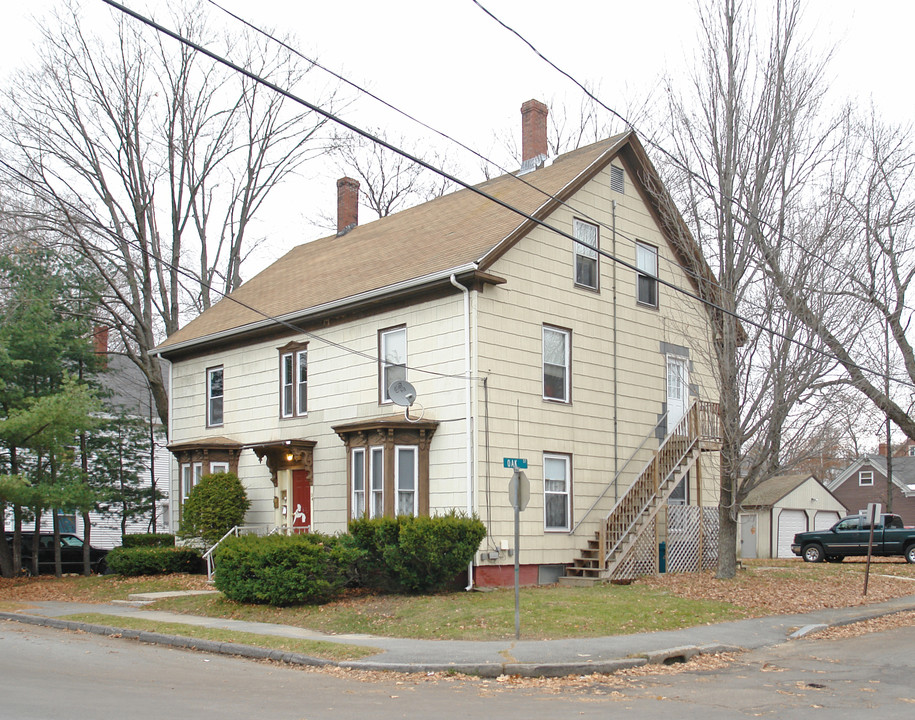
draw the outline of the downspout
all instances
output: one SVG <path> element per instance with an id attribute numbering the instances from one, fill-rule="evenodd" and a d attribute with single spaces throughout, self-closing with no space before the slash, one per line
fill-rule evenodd
<path id="1" fill-rule="evenodd" d="M 472 459 L 471 395 L 472 391 L 471 378 L 470 313 L 469 289 L 458 282 L 454 273 L 450 277 L 451 284 L 463 293 L 464 323 L 465 386 L 465 430 L 466 452 L 466 492 L 467 500 L 466 511 L 469 518 L 473 512 Z M 470 591 L 473 587 L 473 560 L 468 565 L 468 584 L 464 590 Z"/>
<path id="2" fill-rule="evenodd" d="M 613 393 L 613 443 L 614 465 L 613 469 L 614 485 L 614 507 L 619 500 L 618 478 L 619 474 L 618 404 L 618 378 L 617 374 L 618 362 L 617 344 L 618 340 L 617 333 L 618 318 L 617 313 L 617 265 L 614 261 L 612 265 L 612 320 L 613 324 L 612 339 L 612 349 L 613 377 L 612 381 Z M 611 202 L 612 214 L 612 256 L 617 258 L 616 237 L 616 199 Z"/>

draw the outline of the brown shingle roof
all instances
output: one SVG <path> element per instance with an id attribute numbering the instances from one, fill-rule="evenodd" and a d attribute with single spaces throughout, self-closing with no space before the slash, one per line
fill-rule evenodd
<path id="1" fill-rule="evenodd" d="M 813 476 L 808 474 L 802 475 L 784 475 L 773 477 L 754 488 L 748 495 L 743 503 L 743 507 L 767 507 L 773 505 Z"/>
<path id="2" fill-rule="evenodd" d="M 393 292 L 397 287 L 431 277 L 440 277 L 458 269 L 470 269 L 475 262 L 482 271 L 532 225 L 522 216 L 467 188 L 357 227 L 341 237 L 331 236 L 295 247 L 291 251 L 169 337 L 157 348 L 166 352 L 191 347 L 208 340 L 251 330 L 277 317 L 289 320 L 311 314 L 324 306 L 357 301 L 368 294 Z M 529 215 L 544 219 L 556 205 L 545 193 L 564 200 L 609 163 L 624 148 L 641 163 L 643 155 L 633 155 L 631 148 L 639 143 L 632 133 L 624 133 L 557 157 L 552 164 L 523 176 L 524 183 L 513 175 L 504 175 L 476 186 L 480 190 Z"/>

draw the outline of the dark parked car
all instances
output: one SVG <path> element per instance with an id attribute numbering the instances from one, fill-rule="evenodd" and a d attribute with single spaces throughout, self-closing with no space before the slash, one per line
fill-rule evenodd
<path id="1" fill-rule="evenodd" d="M 63 573 L 83 573 L 83 553 L 84 541 L 74 534 L 60 533 L 61 567 Z M 54 573 L 54 538 L 53 533 L 41 533 L 39 540 L 39 573 L 44 574 Z M 22 532 L 21 560 L 22 568 L 27 572 L 31 572 L 32 562 L 32 551 L 33 533 Z M 109 550 L 90 547 L 90 567 L 93 572 L 103 573 L 107 571 L 106 556 Z M 13 540 L 13 534 L 9 531 L 6 535 L 7 541 L 11 544 Z"/>
<path id="2" fill-rule="evenodd" d="M 910 563 L 915 564 L 915 529 L 905 528 L 900 515 L 884 514 L 874 526 L 872 534 L 870 522 L 865 516 L 857 515 L 844 518 L 827 530 L 799 533 L 795 535 L 791 550 L 808 562 L 819 562 L 823 560 L 830 562 L 839 562 L 848 556 L 866 555 L 872 537 L 872 555 L 877 556 L 903 556 Z"/>

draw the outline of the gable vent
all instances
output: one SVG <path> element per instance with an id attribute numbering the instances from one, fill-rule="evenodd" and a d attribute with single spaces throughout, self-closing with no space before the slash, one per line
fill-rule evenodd
<path id="1" fill-rule="evenodd" d="M 612 191 L 617 192 L 621 194 L 625 194 L 624 177 L 624 172 L 622 168 L 612 165 L 611 164 L 610 173 L 610 186 Z"/>

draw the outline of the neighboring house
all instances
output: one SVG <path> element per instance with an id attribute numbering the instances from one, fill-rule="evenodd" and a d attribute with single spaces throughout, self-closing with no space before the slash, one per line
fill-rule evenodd
<path id="1" fill-rule="evenodd" d="M 876 456 L 866 456 L 853 462 L 840 473 L 827 487 L 848 509 L 851 514 L 866 509 L 869 503 L 881 503 L 883 512 L 889 512 L 886 457 Z M 892 512 L 901 516 L 906 526 L 915 526 L 915 457 L 907 456 L 893 457 L 892 466 Z"/>
<path id="2" fill-rule="evenodd" d="M 142 372 L 125 355 L 108 352 L 108 328 L 100 327 L 95 330 L 93 338 L 96 353 L 105 356 L 105 371 L 100 373 L 96 378 L 107 394 L 103 402 L 113 412 L 123 412 L 143 419 L 152 427 L 154 443 L 146 470 L 140 477 L 140 486 L 149 489 L 153 480 L 164 497 L 157 502 L 157 531 L 168 532 L 170 528 L 169 509 L 169 454 L 166 446 L 167 440 L 160 421 L 151 402 L 148 385 Z M 105 515 L 93 512 L 90 516 L 91 527 L 90 540 L 93 547 L 110 548 L 121 545 L 121 516 Z M 61 531 L 75 533 L 85 539 L 82 515 L 77 514 L 61 515 Z M 127 533 L 146 533 L 152 530 L 151 515 L 140 519 L 132 519 L 127 522 Z M 51 532 L 53 520 L 50 514 L 43 516 L 42 529 Z"/>
<path id="3" fill-rule="evenodd" d="M 477 514 L 489 531 L 473 563 L 475 583 L 511 584 L 515 552 L 519 553 L 523 583 L 554 582 L 562 573 L 603 578 L 642 567 L 654 571 L 668 528 L 699 533 L 698 543 L 685 540 L 677 547 L 715 549 L 714 528 L 703 529 L 683 511 L 669 524 L 666 509 L 673 504 L 716 519 L 718 460 L 716 450 L 717 400 L 710 319 L 696 295 L 699 281 L 714 278 L 681 223 L 653 167 L 634 133 L 621 134 L 548 161 L 546 139 L 547 106 L 533 100 L 523 105 L 522 171 L 483 182 L 478 189 L 530 218 L 466 188 L 360 227 L 357 181 L 338 180 L 338 235 L 300 245 L 168 338 L 157 350 L 170 363 L 173 526 L 180 520 L 180 504 L 203 474 L 226 469 L 239 473 L 253 502 L 245 522 L 295 531 L 344 532 L 351 518 L 464 511 Z M 526 459 L 531 501 L 520 517 L 520 547 L 514 547 L 514 515 L 508 494 L 512 458 Z"/>
<path id="4" fill-rule="evenodd" d="M 811 530 L 827 529 L 848 512 L 846 506 L 827 489 L 813 475 L 783 475 L 771 478 L 755 487 L 743 502 L 739 516 L 740 527 L 738 540 L 739 556 L 744 559 L 759 558 L 796 558 L 789 548 L 796 533 Z"/>

